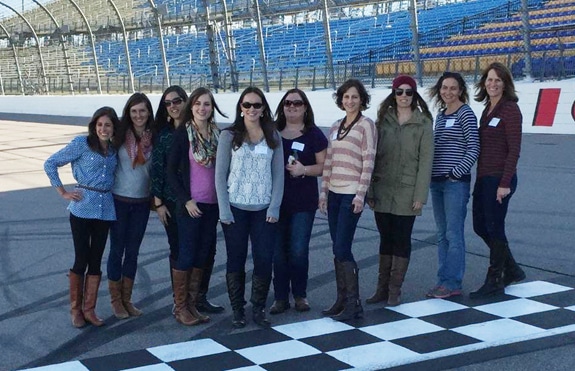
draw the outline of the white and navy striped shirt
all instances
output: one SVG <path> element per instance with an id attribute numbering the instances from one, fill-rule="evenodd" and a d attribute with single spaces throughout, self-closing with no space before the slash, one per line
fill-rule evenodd
<path id="1" fill-rule="evenodd" d="M 477 160 L 479 153 L 479 140 L 477 123 L 477 119 L 471 108 L 466 103 L 453 113 L 446 116 L 445 111 L 440 111 L 436 118 L 434 137 L 435 148 L 432 171 L 432 177 L 443 177 L 450 175 L 455 178 L 460 178 L 465 175 L 469 175 L 472 167 Z"/>

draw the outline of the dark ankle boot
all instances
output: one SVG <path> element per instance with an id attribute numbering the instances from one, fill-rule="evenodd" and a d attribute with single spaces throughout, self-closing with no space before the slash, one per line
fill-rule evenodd
<path id="1" fill-rule="evenodd" d="M 206 323 L 210 320 L 209 316 L 204 315 L 199 312 L 196 307 L 197 297 L 198 299 L 200 283 L 202 279 L 203 273 L 202 269 L 194 268 L 188 271 L 188 300 L 187 304 L 189 312 L 195 317 L 199 319 L 202 322 Z"/>
<path id="2" fill-rule="evenodd" d="M 526 278 L 526 274 L 517 263 L 514 258 L 511 252 L 507 243 L 505 244 L 506 252 L 506 259 L 503 271 L 503 283 L 505 288 L 511 284 L 516 283 L 522 281 Z"/>
<path id="3" fill-rule="evenodd" d="M 214 262 L 212 258 L 204 269 L 202 279 L 199 290 L 198 298 L 196 303 L 196 307 L 198 311 L 202 312 L 211 313 L 220 313 L 225 310 L 223 306 L 217 305 L 210 302 L 207 298 L 207 293 L 209 289 L 209 285 L 213 269 Z"/>
<path id="4" fill-rule="evenodd" d="M 335 320 L 342 321 L 347 321 L 355 318 L 359 318 L 363 317 L 363 310 L 359 296 L 358 277 L 358 270 L 356 262 L 350 261 L 342 262 L 345 280 L 345 284 L 347 295 L 346 302 L 341 312 L 331 317 Z"/>
<path id="5" fill-rule="evenodd" d="M 267 328 L 271 326 L 270 322 L 266 317 L 265 311 L 267 298 L 271 281 L 271 278 L 264 278 L 259 276 L 253 275 L 252 278 L 252 291 L 251 300 L 253 311 L 253 322 L 262 327 Z"/>
<path id="6" fill-rule="evenodd" d="M 244 296 L 245 296 L 245 272 L 226 273 L 226 281 L 228 290 L 228 294 L 233 312 L 232 326 L 236 328 L 242 328 L 246 326 L 246 320 L 244 307 L 246 303 Z"/>
<path id="7" fill-rule="evenodd" d="M 401 302 L 401 289 L 408 269 L 409 263 L 409 259 L 404 257 L 392 256 L 392 265 L 390 273 L 389 287 L 388 300 L 387 302 L 388 306 L 398 306 Z"/>
<path id="8" fill-rule="evenodd" d="M 84 276 L 77 274 L 70 270 L 69 273 L 70 305 L 71 321 L 73 326 L 77 328 L 85 327 L 86 323 L 82 310 L 84 293 Z"/>
<path id="9" fill-rule="evenodd" d="M 503 270 L 507 256 L 506 242 L 494 240 L 490 244 L 490 263 L 484 284 L 477 290 L 470 293 L 469 297 L 472 299 L 477 299 L 502 294 L 504 293 Z"/>
<path id="10" fill-rule="evenodd" d="M 340 313 L 343 309 L 346 302 L 347 292 L 346 294 L 345 278 L 342 263 L 335 259 L 334 260 L 334 266 L 336 278 L 337 297 L 335 303 L 329 308 L 322 310 L 321 314 L 325 316 L 332 316 Z"/>
<path id="11" fill-rule="evenodd" d="M 377 287 L 375 293 L 370 298 L 366 299 L 366 304 L 373 304 L 388 300 L 389 285 L 390 275 L 392 263 L 392 255 L 379 255 L 379 263 Z"/>

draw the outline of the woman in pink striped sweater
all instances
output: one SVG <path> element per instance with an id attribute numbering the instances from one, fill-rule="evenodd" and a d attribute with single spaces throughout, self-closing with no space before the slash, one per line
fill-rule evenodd
<path id="1" fill-rule="evenodd" d="M 321 191 L 319 198 L 319 208 L 321 212 L 328 215 L 328 221 L 333 248 L 337 290 L 337 300 L 331 307 L 323 311 L 322 314 L 343 321 L 363 316 L 363 311 L 359 297 L 358 278 L 358 269 L 352 251 L 352 244 L 357 224 L 364 207 L 366 194 L 373 171 L 377 139 L 375 123 L 361 113 L 368 108 L 370 97 L 361 81 L 352 78 L 338 88 L 334 96 L 337 106 L 346 112 L 346 116 L 333 124 L 329 132 L 329 142 L 323 171 Z"/>

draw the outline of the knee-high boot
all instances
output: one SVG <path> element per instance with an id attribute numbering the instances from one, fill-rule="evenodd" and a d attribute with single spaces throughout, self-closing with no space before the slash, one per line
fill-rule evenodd
<path id="1" fill-rule="evenodd" d="M 70 270 L 69 273 L 70 305 L 71 307 L 70 312 L 72 325 L 77 328 L 80 328 L 86 325 L 86 322 L 82 310 L 84 291 L 84 276 L 77 274 Z"/>
<path id="2" fill-rule="evenodd" d="M 85 279 L 84 294 L 83 314 L 86 321 L 90 323 L 95 326 L 100 326 L 104 325 L 104 321 L 96 315 L 95 310 L 97 299 L 101 278 L 101 274 L 99 275 L 86 275 Z"/>
<path id="3" fill-rule="evenodd" d="M 134 279 L 129 278 L 124 276 L 122 279 L 122 302 L 126 310 L 130 316 L 140 316 L 144 313 L 142 311 L 134 306 L 131 300 L 133 289 L 134 283 Z"/>
<path id="4" fill-rule="evenodd" d="M 400 304 L 401 300 L 401 289 L 408 269 L 409 263 L 409 259 L 404 257 L 392 256 L 392 264 L 390 274 L 389 286 L 388 301 L 388 306 L 396 306 Z"/>
<path id="5" fill-rule="evenodd" d="M 118 281 L 108 280 L 108 287 L 110 296 L 112 311 L 115 317 L 119 319 L 125 319 L 130 317 L 124 306 L 122 300 L 122 280 Z"/>
<path id="6" fill-rule="evenodd" d="M 171 257 L 169 257 L 169 262 L 170 274 L 171 284 L 173 295 L 173 299 L 172 314 L 174 314 L 175 310 L 176 303 L 175 302 L 175 292 L 176 290 L 174 284 L 173 270 L 175 270 L 177 261 Z"/>
<path id="7" fill-rule="evenodd" d="M 224 311 L 224 307 L 222 306 L 211 303 L 207 298 L 207 293 L 209 289 L 209 285 L 213 269 L 214 264 L 214 260 L 210 259 L 209 263 L 204 267 L 204 271 L 202 279 L 199 290 L 198 299 L 196 304 L 196 308 L 201 312 L 212 313 L 220 313 Z"/>
<path id="8" fill-rule="evenodd" d="M 252 293 L 251 297 L 253 320 L 256 324 L 262 327 L 270 327 L 270 321 L 266 317 L 265 311 L 267 298 L 271 281 L 271 278 L 265 278 L 254 275 L 252 277 Z"/>
<path id="9" fill-rule="evenodd" d="M 469 296 L 473 299 L 487 297 L 504 293 L 503 272 L 504 267 L 507 256 L 507 249 L 505 241 L 492 240 L 490 244 L 490 263 L 484 284 L 477 290 L 473 292 L 471 292 Z"/>
<path id="10" fill-rule="evenodd" d="M 226 280 L 230 302 L 233 312 L 233 316 L 232 325 L 236 328 L 242 328 L 246 326 L 246 320 L 244 307 L 246 303 L 245 298 L 245 272 L 226 273 Z"/>
<path id="11" fill-rule="evenodd" d="M 389 286 L 390 275 L 392 264 L 392 255 L 379 255 L 379 269 L 377 285 L 375 293 L 370 298 L 366 299 L 366 304 L 373 304 L 388 300 Z"/>
<path id="12" fill-rule="evenodd" d="M 509 286 L 511 284 L 519 282 L 526 278 L 526 274 L 517 263 L 514 258 L 509 248 L 508 243 L 505 243 L 506 254 L 506 258 L 503 270 L 503 283 L 505 287 Z"/>
<path id="13" fill-rule="evenodd" d="M 187 271 L 182 271 L 173 269 L 172 271 L 174 294 L 175 307 L 173 313 L 178 322 L 188 326 L 194 325 L 200 323 L 199 319 L 191 314 L 188 309 L 188 277 L 189 275 Z"/>
<path id="14" fill-rule="evenodd" d="M 336 278 L 336 282 L 337 296 L 335 303 L 329 308 L 322 310 L 322 315 L 327 316 L 332 316 L 340 313 L 343 309 L 347 299 L 347 295 L 345 281 L 345 272 L 344 274 L 342 263 L 335 259 L 334 260 L 334 266 Z"/>
<path id="15" fill-rule="evenodd" d="M 199 289 L 202 278 L 203 273 L 202 269 L 197 268 L 193 268 L 188 271 L 188 309 L 191 314 L 202 322 L 209 322 L 210 318 L 209 317 L 198 312 L 196 305 L 197 300 L 199 292 Z"/>
<path id="16" fill-rule="evenodd" d="M 347 292 L 346 302 L 342 311 L 336 315 L 332 316 L 333 320 L 346 321 L 355 318 L 359 318 L 363 317 L 363 310 L 359 296 L 358 275 L 359 270 L 356 263 L 352 261 L 347 261 L 342 263 L 345 280 L 346 294 Z"/>

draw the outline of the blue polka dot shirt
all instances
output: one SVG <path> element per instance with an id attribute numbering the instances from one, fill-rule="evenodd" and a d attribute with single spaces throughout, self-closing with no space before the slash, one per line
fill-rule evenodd
<path id="1" fill-rule="evenodd" d="M 71 201 L 67 209 L 75 216 L 82 218 L 112 221 L 116 219 L 113 197 L 111 191 L 114 181 L 114 175 L 117 164 L 116 151 L 110 146 L 106 157 L 88 147 L 87 136 L 80 136 L 73 139 L 70 143 L 47 159 L 44 165 L 44 169 L 53 187 L 63 186 L 58 173 L 58 168 L 70 163 L 72 168 L 73 177 L 78 183 L 77 189 L 82 192 L 82 199 L 78 201 Z"/>

